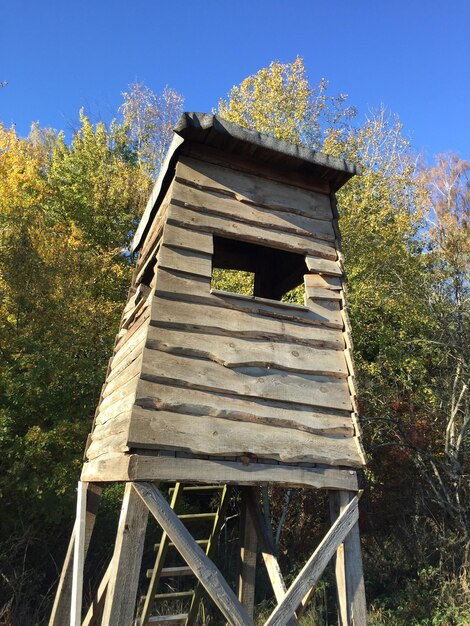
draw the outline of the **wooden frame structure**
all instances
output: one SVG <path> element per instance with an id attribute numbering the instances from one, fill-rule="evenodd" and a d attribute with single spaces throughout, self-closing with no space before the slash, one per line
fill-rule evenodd
<path id="1" fill-rule="evenodd" d="M 231 625 L 253 625 L 254 585 L 257 549 L 261 552 L 277 603 L 265 626 L 295 625 L 328 561 L 335 559 L 340 626 L 366 626 L 366 611 L 358 523 L 358 490 L 356 470 L 365 463 L 358 426 L 356 393 L 335 192 L 358 171 L 351 163 L 242 129 L 211 114 L 184 114 L 175 130 L 175 137 L 135 237 L 134 247 L 140 254 L 89 439 L 78 493 L 76 521 L 49 625 L 54 626 L 129 626 L 134 623 L 137 588 L 149 511 L 164 531 L 142 615 L 134 624 L 194 624 L 201 585 Z M 257 487 L 270 484 L 329 490 L 332 527 L 287 590 L 258 501 Z M 217 522 L 210 537 L 202 542 L 193 538 L 174 509 L 185 483 L 202 485 L 237 485 L 242 491 L 242 564 L 237 597 L 210 558 Z M 86 615 L 82 614 L 83 565 L 92 532 L 102 482 L 125 481 L 126 485 L 113 558 Z M 179 552 L 199 582 L 188 614 L 164 618 L 150 617 L 149 608 L 162 567 L 162 559 L 170 543 Z M 254 276 L 253 296 L 216 290 L 213 268 L 251 272 Z M 305 289 L 305 306 L 282 301 L 281 296 L 301 283 Z M 160 482 L 177 482 L 170 506 L 157 487 Z"/>

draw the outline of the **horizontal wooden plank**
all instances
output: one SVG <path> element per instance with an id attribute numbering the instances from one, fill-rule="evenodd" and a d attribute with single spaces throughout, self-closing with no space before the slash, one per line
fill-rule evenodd
<path id="1" fill-rule="evenodd" d="M 305 294 L 306 305 L 310 310 L 314 318 L 318 323 L 322 323 L 333 328 L 343 329 L 343 319 L 341 313 L 340 303 L 335 300 L 318 300 L 308 297 L 308 294 Z"/>
<path id="2" fill-rule="evenodd" d="M 304 324 L 293 321 L 262 316 L 243 310 L 182 301 L 175 302 L 161 297 L 155 297 L 152 307 L 152 325 L 158 326 L 167 325 L 193 330 L 203 330 L 211 334 L 215 333 L 229 336 L 248 337 L 295 343 L 341 350 L 345 347 L 342 330 Z"/>
<path id="3" fill-rule="evenodd" d="M 137 387 L 135 403 L 143 408 L 177 412 L 194 415 L 205 415 L 240 421 L 252 422 L 280 427 L 295 428 L 299 430 L 319 435 L 327 434 L 353 437 L 354 429 L 349 413 L 344 413 L 318 409 L 304 405 L 291 403 L 271 402 L 258 398 L 251 398 L 247 399 L 234 395 L 200 391 L 183 387 L 140 380 Z"/>
<path id="4" fill-rule="evenodd" d="M 254 367 L 229 369 L 210 361 L 179 356 L 145 348 L 142 366 L 142 379 L 159 382 L 166 380 L 185 381 L 186 385 L 191 385 L 198 389 L 234 393 L 239 395 L 306 404 L 333 409 L 352 410 L 347 381 L 330 377 L 288 373 L 280 371 Z"/>
<path id="5" fill-rule="evenodd" d="M 183 154 L 193 158 L 211 163 L 227 168 L 233 169 L 237 172 L 242 172 L 252 175 L 257 179 L 261 177 L 270 180 L 294 187 L 329 195 L 332 192 L 328 181 L 322 181 L 300 172 L 279 167 L 272 163 L 263 163 L 256 159 L 249 158 L 246 154 L 242 155 L 227 152 L 227 150 L 220 150 L 204 144 L 188 143 L 183 146 Z"/>
<path id="6" fill-rule="evenodd" d="M 189 231 L 185 228 L 173 225 L 167 222 L 164 227 L 163 240 L 164 244 L 179 248 L 198 251 L 202 253 L 213 254 L 213 237 L 211 233 L 207 232 L 203 232 Z"/>
<path id="7" fill-rule="evenodd" d="M 321 257 L 336 260 L 336 251 L 332 243 L 290 233 L 277 231 L 262 227 L 235 221 L 226 217 L 209 214 L 196 210 L 185 208 L 172 203 L 169 208 L 168 221 L 173 224 L 197 231 L 209 231 L 218 235 L 235 238 L 267 246 Z"/>
<path id="8" fill-rule="evenodd" d="M 190 182 L 202 188 L 216 191 L 233 197 L 241 201 L 270 209 L 284 210 L 301 215 L 322 219 L 331 220 L 333 216 L 328 195 L 302 189 L 296 186 L 288 185 L 261 177 L 243 173 L 239 171 L 183 156 L 178 164 L 176 172 L 176 179 Z"/>
<path id="9" fill-rule="evenodd" d="M 155 292 L 156 295 L 164 294 L 172 296 L 174 294 L 195 295 L 210 294 L 210 278 L 182 273 L 172 270 L 168 270 L 160 266 L 157 270 L 157 276 Z"/>
<path id="10" fill-rule="evenodd" d="M 343 352 L 336 350 L 326 350 L 313 347 L 284 342 L 212 335 L 202 332 L 191 332 L 184 330 L 161 329 L 149 325 L 146 347 L 183 356 L 193 356 L 209 360 L 229 368 L 250 367 L 274 368 L 297 373 L 306 373 L 344 378 L 348 377 L 348 370 Z"/>
<path id="11" fill-rule="evenodd" d="M 193 250 L 189 250 L 178 248 L 173 248 L 166 245 L 162 245 L 158 254 L 158 267 L 198 275 L 203 277 L 210 278 L 212 273 L 212 259 L 211 255 L 197 252 Z"/>
<path id="12" fill-rule="evenodd" d="M 319 288 L 330 289 L 334 291 L 341 291 L 343 288 L 341 277 L 325 275 L 317 274 L 306 274 L 304 279 L 306 286 L 313 288 Z"/>
<path id="13" fill-rule="evenodd" d="M 311 325 L 324 326 L 341 329 L 343 328 L 343 322 L 340 312 L 339 303 L 330 301 L 322 301 L 315 305 L 309 300 L 306 306 L 300 306 L 268 299 L 211 289 L 209 279 L 193 276 L 159 268 L 157 275 L 155 294 L 175 301 L 175 307 L 178 301 L 182 301 L 220 307 L 276 319 Z"/>
<path id="14" fill-rule="evenodd" d="M 210 214 L 222 216 L 249 224 L 262 226 L 282 232 L 288 232 L 304 236 L 309 236 L 334 242 L 335 238 L 332 222 L 322 219 L 314 219 L 293 213 L 285 210 L 281 211 L 245 203 L 219 193 L 215 194 L 207 190 L 200 190 L 182 183 L 176 182 L 173 189 L 172 202 L 189 208 L 193 208 Z"/>
<path id="15" fill-rule="evenodd" d="M 343 276 L 343 271 L 339 262 L 307 255 L 305 259 L 306 264 L 310 272 L 313 272 L 327 275 L 336 276 Z"/>
<path id="16" fill-rule="evenodd" d="M 259 485 L 275 483 L 295 487 L 309 487 L 338 490 L 357 490 L 357 477 L 355 469 L 319 468 L 253 463 L 246 464 L 241 462 L 162 456 L 147 456 L 142 452 L 138 454 L 114 454 L 102 455 L 93 462 L 84 463 L 81 480 L 91 482 L 154 480 L 174 482 L 219 484 Z"/>
<path id="17" fill-rule="evenodd" d="M 309 285 L 305 285 L 305 290 L 307 297 L 316 300 L 331 300 L 341 302 L 341 293 L 338 291 L 330 289 L 319 287 L 313 287 Z"/>
<path id="18" fill-rule="evenodd" d="M 132 413 L 127 443 L 128 447 L 181 450 L 195 454 L 236 457 L 241 456 L 268 458 L 289 463 L 305 462 L 354 467 L 363 465 L 357 453 L 357 448 L 352 438 L 337 438 L 315 435 L 293 429 L 272 427 L 266 425 L 246 422 L 238 422 L 207 416 L 189 416 L 173 412 L 148 410 L 135 406 Z"/>

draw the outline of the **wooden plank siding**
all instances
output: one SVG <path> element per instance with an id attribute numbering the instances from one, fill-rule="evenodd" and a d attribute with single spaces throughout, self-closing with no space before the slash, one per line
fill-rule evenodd
<path id="1" fill-rule="evenodd" d="M 84 476 L 95 476 L 105 466 L 138 480 L 125 461 L 117 462 L 119 454 L 135 459 L 137 450 L 183 452 L 201 463 L 202 457 L 227 462 L 240 458 L 253 467 L 261 460 L 284 464 L 319 464 L 332 467 L 359 467 L 363 462 L 355 420 L 355 391 L 348 331 L 345 327 L 345 308 L 342 261 L 336 239 L 336 225 L 329 194 L 301 188 L 182 155 L 176 165 L 175 176 L 143 244 L 141 260 L 136 269 L 136 280 L 124 313 L 89 444 Z M 213 235 L 231 238 L 305 255 L 305 306 L 211 290 Z M 152 285 L 142 284 L 144 276 L 148 282 L 149 268 L 156 273 Z"/>

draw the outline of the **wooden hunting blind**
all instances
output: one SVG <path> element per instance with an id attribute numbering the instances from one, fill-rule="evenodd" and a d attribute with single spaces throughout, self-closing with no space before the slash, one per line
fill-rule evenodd
<path id="1" fill-rule="evenodd" d="M 347 314 L 335 192 L 358 171 L 354 164 L 247 130 L 213 115 L 186 113 L 180 120 L 164 165 L 135 236 L 134 250 L 139 252 L 135 272 L 87 446 L 79 490 L 76 524 L 50 623 L 54 626 L 70 623 L 59 616 L 71 613 L 71 624 L 131 625 L 133 619 L 144 531 L 149 509 L 164 530 L 148 599 L 137 623 L 193 624 L 197 614 L 194 593 L 190 613 L 165 618 L 150 617 L 150 608 L 170 540 L 231 624 L 252 624 L 254 566 L 258 541 L 278 604 L 266 625 L 295 624 L 313 586 L 335 553 L 340 623 L 364 626 L 366 617 L 358 527 L 358 492 L 356 470 L 365 463 L 358 430 L 350 328 Z M 331 529 L 288 591 L 284 585 L 258 505 L 256 487 L 274 485 L 328 489 L 334 521 Z M 173 510 L 178 496 L 190 485 L 236 485 L 242 487 L 246 519 L 238 600 L 207 556 L 223 511 L 221 507 L 206 552 L 193 540 Z M 81 613 L 81 573 L 95 513 L 90 504 L 103 482 L 127 482 L 115 552 L 96 600 L 83 621 Z M 249 272 L 253 278 L 251 296 L 217 289 L 216 270 Z M 176 483 L 170 507 L 154 484 L 161 482 Z M 285 294 L 302 284 L 306 295 L 303 305 L 286 301 Z"/>

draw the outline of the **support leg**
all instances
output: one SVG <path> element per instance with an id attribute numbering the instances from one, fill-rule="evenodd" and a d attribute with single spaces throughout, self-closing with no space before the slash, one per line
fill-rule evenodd
<path id="1" fill-rule="evenodd" d="M 357 521 L 343 543 L 338 547 L 335 560 L 335 570 L 337 589 L 339 626 L 366 626 L 367 620 L 367 613 L 364 582 L 361 551 L 359 528 Z M 332 521 L 335 521 L 348 505 L 355 493 L 346 491 L 330 492 L 330 508 Z"/>
<path id="2" fill-rule="evenodd" d="M 256 570 L 257 546 L 257 535 L 254 521 L 252 511 L 247 502 L 248 496 L 247 490 L 251 489 L 244 487 L 242 491 L 241 539 L 241 568 L 239 580 L 238 594 L 238 598 L 245 608 L 250 616 L 253 618 L 254 608 L 255 584 Z"/>
<path id="3" fill-rule="evenodd" d="M 250 513 L 251 518 L 254 524 L 260 546 L 261 554 L 263 558 L 267 573 L 277 602 L 280 603 L 284 598 L 287 590 L 275 553 L 272 534 L 261 513 L 258 503 L 258 495 L 255 488 L 249 487 L 246 492 L 247 503 Z M 298 626 L 298 621 L 294 615 L 285 623 L 289 626 Z"/>
<path id="4" fill-rule="evenodd" d="M 102 626 L 129 626 L 132 622 L 134 616 L 138 583 L 148 517 L 148 512 L 147 508 L 135 491 L 132 483 L 127 483 L 125 490 L 110 573 L 102 621 Z"/>
<path id="5" fill-rule="evenodd" d="M 62 570 L 49 622 L 49 626 L 63 626 L 69 623 L 70 619 L 72 584 L 72 570 L 76 528 L 74 526 Z M 84 548 L 84 555 L 86 556 L 95 522 L 102 489 L 99 485 L 89 483 L 87 484 L 86 505 L 85 525 Z"/>

